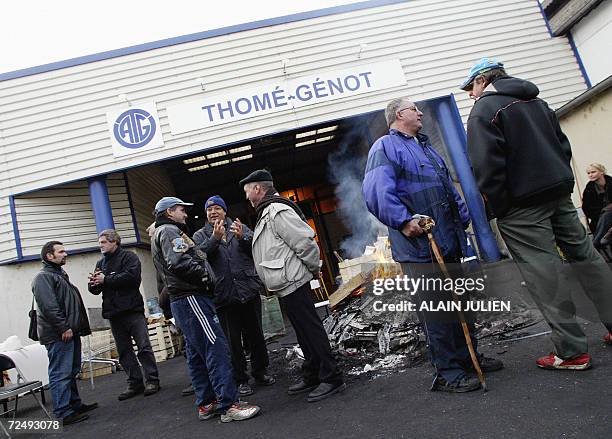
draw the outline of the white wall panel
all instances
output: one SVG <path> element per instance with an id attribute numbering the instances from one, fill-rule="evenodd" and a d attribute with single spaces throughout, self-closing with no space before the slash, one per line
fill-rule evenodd
<path id="1" fill-rule="evenodd" d="M 593 86 L 604 80 L 612 74 L 612 1 L 604 1 L 573 27 L 571 31 L 574 41 L 590 80 Z"/>
<path id="2" fill-rule="evenodd" d="M 550 38 L 536 0 L 413 0 L 397 4 L 332 15 L 214 37 L 0 82 L 0 142 L 5 161 L 11 164 L 0 169 L 0 197 L 107 173 L 245 139 L 383 108 L 389 98 L 409 93 L 416 101 L 456 92 L 461 115 L 465 119 L 472 104 L 458 88 L 472 62 L 484 55 L 501 56 L 511 74 L 535 80 L 553 107 L 561 106 L 586 88 L 566 38 Z M 321 71 L 338 69 L 394 58 L 400 59 L 407 79 L 406 86 L 323 103 L 174 136 L 169 131 L 166 106 L 210 94 L 228 93 L 283 78 L 281 59 L 289 59 L 286 77 L 301 77 Z M 116 97 L 125 92 L 133 103 L 156 100 L 165 147 L 121 158 L 113 158 L 105 117 L 107 111 L 121 106 Z M 205 93 L 194 80 L 202 77 L 206 85 Z M 359 46 L 363 42 L 368 46 L 359 55 Z M 0 247 L 11 240 L 0 237 Z"/>
<path id="3" fill-rule="evenodd" d="M 97 247 L 97 235 L 87 182 L 83 181 L 42 190 L 15 197 L 15 208 L 22 249 L 23 256 L 36 256 L 45 242 L 56 239 L 64 243 L 68 250 L 73 250 Z M 131 211 L 123 173 L 117 173 L 109 176 L 106 182 L 108 189 L 115 228 L 121 236 L 123 243 L 135 243 L 136 239 Z"/>

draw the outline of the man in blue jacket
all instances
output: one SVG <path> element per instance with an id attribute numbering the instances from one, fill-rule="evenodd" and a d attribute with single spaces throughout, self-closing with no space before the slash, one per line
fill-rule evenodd
<path id="1" fill-rule="evenodd" d="M 251 373 L 258 385 L 273 385 L 276 380 L 265 371 L 270 363 L 262 328 L 261 303 L 260 295 L 265 288 L 255 269 L 251 250 L 253 232 L 237 218 L 234 222 L 226 216 L 227 208 L 225 201 L 219 195 L 214 195 L 205 202 L 205 206 L 208 223 L 194 234 L 193 241 L 206 253 L 217 280 L 214 300 L 221 325 L 229 342 L 235 379 L 241 397 L 253 394 L 246 371 L 247 365 L 241 338 L 245 337 L 250 349 Z"/>
<path id="2" fill-rule="evenodd" d="M 390 128 L 389 133 L 376 141 L 369 152 L 363 185 L 363 193 L 369 211 L 388 227 L 394 261 L 400 262 L 405 275 L 415 278 L 443 278 L 440 268 L 432 258 L 428 240 L 415 215 L 420 214 L 433 218 L 436 224 L 433 230 L 434 237 L 454 278 L 462 277 L 460 259 L 465 251 L 466 241 L 465 230 L 470 221 L 468 210 L 455 188 L 444 160 L 430 145 L 427 136 L 420 133 L 423 113 L 407 97 L 393 99 L 387 106 L 385 113 L 386 120 Z M 471 375 L 472 369 L 469 353 L 461 327 L 454 312 L 426 312 L 419 312 L 419 318 L 426 334 L 431 361 L 436 371 L 431 389 L 457 393 L 472 391 L 481 387 L 478 379 Z M 417 310 L 425 302 L 446 303 L 452 299 L 448 291 L 426 291 L 416 291 Z M 478 355 L 481 368 L 486 372 L 500 369 L 504 366 L 500 361 Z M 476 339 L 472 335 L 472 342 L 476 348 Z M 470 332 L 473 332 L 473 323 L 469 323 Z"/>

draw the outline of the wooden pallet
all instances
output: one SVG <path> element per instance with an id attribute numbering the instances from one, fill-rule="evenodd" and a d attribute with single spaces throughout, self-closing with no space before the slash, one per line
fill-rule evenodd
<path id="1" fill-rule="evenodd" d="M 149 337 L 156 362 L 162 362 L 175 356 L 180 354 L 179 349 L 179 338 L 171 334 L 169 327 L 165 322 L 156 322 L 148 325 L 148 329 Z M 137 353 L 137 348 L 134 342 L 134 348 Z"/>

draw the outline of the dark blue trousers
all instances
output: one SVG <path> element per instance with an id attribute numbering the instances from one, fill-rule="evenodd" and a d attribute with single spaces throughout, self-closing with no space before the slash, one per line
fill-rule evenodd
<path id="1" fill-rule="evenodd" d="M 187 359 L 189 371 L 196 397 L 197 406 L 208 404 L 215 400 L 219 400 L 219 410 L 223 412 L 240 399 L 234 379 L 229 348 L 217 316 L 214 305 L 211 299 L 202 295 L 194 295 L 171 302 L 171 308 L 177 324 L 182 331 L 187 342 L 186 347 Z"/>
<path id="2" fill-rule="evenodd" d="M 471 363 L 468 347 L 456 311 L 445 312 L 438 311 L 436 312 L 418 312 L 418 316 L 426 336 L 430 361 L 435 369 L 434 382 L 439 375 L 449 382 L 453 382 L 465 376 L 464 366 Z M 404 274 L 411 277 L 439 278 L 445 279 L 437 263 L 427 262 L 429 263 L 401 263 Z M 449 291 L 430 291 L 418 291 L 414 296 L 417 309 L 419 309 L 423 301 L 433 302 L 452 301 L 452 297 Z M 446 266 L 452 278 L 464 276 L 460 264 L 451 260 Z M 474 332 L 473 316 L 469 313 L 464 312 L 473 345 L 477 353 L 477 342 Z M 466 300 L 465 296 L 459 299 Z"/>

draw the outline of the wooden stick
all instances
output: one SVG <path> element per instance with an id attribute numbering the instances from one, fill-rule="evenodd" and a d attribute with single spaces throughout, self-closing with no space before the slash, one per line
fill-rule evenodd
<path id="1" fill-rule="evenodd" d="M 487 391 L 487 388 L 484 376 L 479 364 L 471 338 L 465 317 L 459 305 L 457 311 L 463 332 L 473 365 L 476 371 L 480 382 L 485 392 Z M 451 279 L 450 275 L 445 265 L 444 259 L 436 242 L 430 230 L 427 231 L 427 236 L 431 245 L 434 255 L 443 273 L 447 279 Z M 451 291 L 453 299 L 453 301 L 457 304 L 461 303 L 460 302 L 458 297 L 453 288 Z"/>

